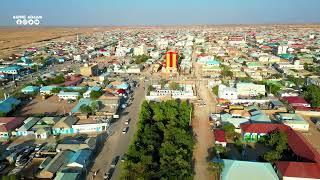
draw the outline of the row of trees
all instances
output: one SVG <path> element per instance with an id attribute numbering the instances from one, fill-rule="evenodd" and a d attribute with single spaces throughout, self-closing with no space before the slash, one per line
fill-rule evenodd
<path id="1" fill-rule="evenodd" d="M 141 110 L 139 116 L 139 120 L 138 129 L 126 155 L 126 160 L 123 164 L 122 179 L 128 179 L 193 179 L 192 159 L 192 155 L 194 144 L 194 140 L 193 133 L 189 125 L 192 109 L 192 105 L 185 101 L 182 102 L 171 100 L 164 102 L 150 102 L 144 101 L 141 106 Z"/>
<path id="2" fill-rule="evenodd" d="M 35 84 L 36 85 L 41 86 L 39 85 L 44 85 L 44 86 L 53 84 L 57 84 L 64 83 L 65 81 L 65 79 L 63 75 L 59 75 L 53 78 L 49 78 L 46 80 L 44 80 L 40 78 L 39 77 Z"/>

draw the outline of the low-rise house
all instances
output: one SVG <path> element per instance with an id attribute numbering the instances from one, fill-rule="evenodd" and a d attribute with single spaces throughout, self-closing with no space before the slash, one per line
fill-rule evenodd
<path id="1" fill-rule="evenodd" d="M 272 163 L 254 162 L 246 161 L 242 161 L 226 159 L 222 159 L 220 163 L 223 163 L 223 168 L 220 177 L 221 180 L 247 180 L 251 179 L 268 180 L 279 180 L 279 179 L 271 164 Z"/>
<path id="2" fill-rule="evenodd" d="M 282 161 L 277 161 L 279 162 L 275 162 L 275 165 L 277 173 L 280 178 L 280 179 L 287 180 L 294 179 L 298 180 L 315 179 L 320 179 L 320 164 L 318 163 L 302 162 Z"/>
<path id="3" fill-rule="evenodd" d="M 237 89 L 232 87 L 228 87 L 224 85 L 219 85 L 218 92 L 218 97 L 224 99 L 231 100 L 238 99 L 238 96 Z"/>
<path id="4" fill-rule="evenodd" d="M 21 90 L 22 93 L 27 94 L 31 94 L 38 93 L 40 90 L 41 89 L 37 86 L 27 86 L 22 89 Z"/>
<path id="5" fill-rule="evenodd" d="M 66 140 L 63 142 L 59 143 L 56 147 L 56 151 L 58 152 L 62 151 L 67 150 L 77 151 L 83 149 L 89 149 L 93 151 L 95 151 L 97 143 L 97 139 L 95 137 L 91 137 L 87 139 L 84 142 L 75 140 Z"/>
<path id="6" fill-rule="evenodd" d="M 21 102 L 21 101 L 13 97 L 9 97 L 4 100 L 0 101 L 0 113 L 2 113 L 6 114 L 10 112 L 16 108 L 14 107 L 17 107 Z"/>
<path id="7" fill-rule="evenodd" d="M 88 89 L 83 95 L 84 98 L 90 98 L 90 93 L 93 91 L 100 91 L 101 89 L 101 87 L 95 86 L 91 87 L 88 88 Z"/>
<path id="8" fill-rule="evenodd" d="M 9 66 L 2 68 L 0 68 L 0 73 L 8 74 L 13 75 L 18 75 L 24 68 L 22 66 L 16 65 L 11 65 L 13 66 Z"/>
<path id="9" fill-rule="evenodd" d="M 215 144 L 217 144 L 215 145 L 219 144 L 224 147 L 226 147 L 227 143 L 225 133 L 223 130 L 217 130 L 219 129 L 215 130 L 214 131 Z"/>
<path id="10" fill-rule="evenodd" d="M 60 152 L 56 155 L 55 156 L 43 170 L 41 170 L 37 177 L 39 178 L 43 178 L 50 179 L 54 177 L 55 175 L 59 170 L 60 169 L 68 163 L 74 154 L 74 152 L 69 150 L 65 150 Z"/>
<path id="11" fill-rule="evenodd" d="M 295 96 L 290 96 L 288 97 L 284 97 L 283 100 L 285 100 L 289 105 L 295 109 L 301 107 L 310 108 L 311 106 L 303 97 Z"/>
<path id="12" fill-rule="evenodd" d="M 15 135 L 18 136 L 26 136 L 32 134 L 34 134 L 34 130 L 33 132 L 32 128 L 40 119 L 41 118 L 34 117 L 30 117 L 26 119 L 25 119 L 23 123 L 24 123 L 21 127 L 16 130 Z"/>
<path id="13" fill-rule="evenodd" d="M 238 96 L 246 96 L 244 97 L 253 96 L 265 95 L 266 92 L 265 85 L 261 85 L 252 83 L 247 83 L 239 82 L 241 83 L 237 83 L 236 86 L 238 94 Z"/>
<path id="14" fill-rule="evenodd" d="M 72 158 L 70 160 L 67 165 L 67 167 L 78 168 L 82 169 L 86 169 L 89 164 L 91 161 L 92 154 L 92 150 L 90 149 L 81 149 L 77 151 L 76 151 Z"/>
<path id="15" fill-rule="evenodd" d="M 7 139 L 11 137 L 12 136 L 12 132 L 14 132 L 16 128 L 20 127 L 22 125 L 25 118 L 19 117 L 0 117 L 0 138 L 5 139 Z"/>
<path id="16" fill-rule="evenodd" d="M 38 138 L 45 139 L 49 137 L 52 133 L 52 127 L 53 127 L 55 123 L 56 123 L 61 119 L 58 117 L 45 117 L 41 119 L 37 122 L 37 124 L 32 127 L 32 128 L 35 133 L 35 137 Z"/>
<path id="17" fill-rule="evenodd" d="M 271 123 L 271 121 L 269 117 L 270 116 L 268 116 L 257 107 L 255 106 L 251 106 L 247 108 L 247 109 L 251 116 L 250 117 L 250 121 L 253 123 Z"/>
<path id="18" fill-rule="evenodd" d="M 80 98 L 80 93 L 78 92 L 68 92 L 60 91 L 58 95 L 60 101 L 61 100 L 77 100 L 78 98 L 79 96 Z"/>
<path id="19" fill-rule="evenodd" d="M 308 131 L 309 129 L 309 123 L 303 119 L 300 115 L 292 113 L 280 113 L 276 115 L 277 120 L 286 125 L 291 127 L 292 129 L 300 131 Z"/>
<path id="20" fill-rule="evenodd" d="M 298 132 L 293 130 L 293 129 L 286 125 L 282 124 L 273 124 L 269 123 L 267 124 L 260 123 L 257 123 L 253 124 L 241 124 L 241 133 L 243 137 L 244 141 L 251 142 L 255 142 L 260 139 L 260 138 L 269 134 L 275 131 L 281 131 L 287 134 L 288 140 L 288 147 L 292 150 L 294 158 L 298 161 L 309 162 L 315 162 L 320 163 L 320 155 L 318 151 Z"/>
<path id="21" fill-rule="evenodd" d="M 53 135 L 57 135 L 61 134 L 64 135 L 69 134 L 73 134 L 75 133 L 72 127 L 78 120 L 79 119 L 73 116 L 62 117 L 53 127 L 52 130 Z"/>
<path id="22" fill-rule="evenodd" d="M 247 117 L 244 113 L 241 117 L 239 114 L 239 113 L 234 114 L 230 113 L 230 114 L 228 113 L 224 113 L 226 114 L 221 114 L 220 118 L 221 120 L 222 125 L 231 124 L 233 124 L 235 127 L 237 132 L 240 132 L 240 125 L 246 123 L 250 123 L 249 118 L 250 117 Z"/>
<path id="23" fill-rule="evenodd" d="M 80 177 L 80 173 L 76 172 L 68 172 L 62 171 L 64 172 L 58 172 L 54 179 L 55 180 L 78 180 Z"/>
<path id="24" fill-rule="evenodd" d="M 54 89 L 58 87 L 59 86 L 44 86 L 40 88 L 40 94 L 43 95 L 52 95 L 53 94 L 52 91 Z"/>
<path id="25" fill-rule="evenodd" d="M 106 94 L 105 94 L 100 97 L 99 97 L 98 101 L 100 102 L 100 108 L 98 112 L 96 112 L 96 115 L 100 115 L 110 117 L 112 117 L 117 114 L 120 103 L 120 97 L 118 96 L 110 96 Z"/>
<path id="26" fill-rule="evenodd" d="M 73 129 L 75 133 L 96 133 L 106 131 L 109 127 L 109 123 L 87 123 L 83 124 L 78 124 L 72 125 L 72 129 Z"/>

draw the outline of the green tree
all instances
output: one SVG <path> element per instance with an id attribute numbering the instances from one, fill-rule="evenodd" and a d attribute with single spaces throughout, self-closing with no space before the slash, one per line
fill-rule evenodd
<path id="1" fill-rule="evenodd" d="M 161 79 L 160 82 L 161 88 L 165 88 L 163 87 L 167 84 L 167 80 L 163 79 Z"/>
<path id="2" fill-rule="evenodd" d="M 212 88 L 212 92 L 217 96 L 218 96 L 219 86 L 217 85 Z"/>
<path id="3" fill-rule="evenodd" d="M 152 57 L 143 54 L 143 55 L 134 56 L 135 62 L 136 64 L 140 64 L 145 62 Z"/>
<path id="4" fill-rule="evenodd" d="M 264 141 L 260 141 L 260 142 L 264 142 L 265 144 L 266 145 L 272 149 L 264 154 L 263 157 L 266 161 L 270 162 L 274 162 L 280 160 L 282 157 L 283 152 L 288 148 L 288 141 L 287 134 L 281 131 L 274 131 L 269 136 L 268 135 Z"/>
<path id="5" fill-rule="evenodd" d="M 91 91 L 90 94 L 90 98 L 94 99 L 95 100 L 99 98 L 103 93 L 102 91 Z"/>
<path id="6" fill-rule="evenodd" d="M 308 85 L 310 86 L 306 86 L 303 90 L 304 90 L 303 93 L 304 98 L 311 103 L 312 107 L 320 107 L 320 88 L 318 86 L 314 85 Z"/>
<path id="7" fill-rule="evenodd" d="M 172 90 L 179 90 L 180 88 L 179 84 L 175 82 L 171 82 L 169 85 L 169 89 Z"/>
<path id="8" fill-rule="evenodd" d="M 51 91 L 51 92 L 56 94 L 60 92 L 61 90 L 61 88 L 57 87 L 55 89 L 54 87 Z"/>
<path id="9" fill-rule="evenodd" d="M 84 114 L 88 115 L 93 113 L 93 111 L 91 107 L 87 105 L 81 105 L 80 108 L 80 112 Z"/>
<path id="10" fill-rule="evenodd" d="M 224 130 L 227 137 L 229 138 L 233 138 L 235 135 L 235 126 L 232 124 L 227 124 L 223 125 L 222 129 Z"/>

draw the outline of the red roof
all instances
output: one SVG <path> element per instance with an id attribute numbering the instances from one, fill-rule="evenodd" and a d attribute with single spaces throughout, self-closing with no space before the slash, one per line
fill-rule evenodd
<path id="1" fill-rule="evenodd" d="M 309 178 L 320 179 L 320 164 L 316 163 L 295 162 L 280 161 L 281 162 L 276 162 L 275 164 L 280 172 L 281 172 L 282 176 L 290 177 L 294 177 Z"/>
<path id="2" fill-rule="evenodd" d="M 125 94 L 127 92 L 123 89 L 118 89 L 117 92 L 119 94 Z"/>
<path id="3" fill-rule="evenodd" d="M 223 130 L 216 130 L 214 131 L 215 141 L 222 142 L 226 142 L 225 133 Z"/>
<path id="4" fill-rule="evenodd" d="M 282 124 L 275 124 L 263 123 L 259 123 L 257 124 L 240 124 L 240 128 L 241 128 L 243 132 L 258 133 L 263 133 L 267 134 L 272 132 L 276 130 L 286 131 L 286 130 L 290 128 L 289 126 Z"/>
<path id="5" fill-rule="evenodd" d="M 297 96 L 290 96 L 282 98 L 285 100 L 290 104 L 294 104 L 298 103 L 303 104 L 308 104 L 308 103 L 304 98 Z"/>
<path id="6" fill-rule="evenodd" d="M 1 117 L 0 120 L 0 132 L 5 132 L 12 131 L 19 127 L 23 122 L 25 118 L 19 117 Z"/>
<path id="7" fill-rule="evenodd" d="M 273 131 L 282 131 L 286 133 L 288 137 L 288 144 L 290 148 L 294 153 L 302 158 L 307 161 L 317 162 L 320 163 L 320 155 L 318 151 L 308 142 L 305 139 L 300 133 L 293 130 L 288 126 L 281 124 L 274 124 L 260 123 L 258 124 L 241 124 L 240 127 L 241 128 L 243 132 L 256 133 L 270 133 Z"/>

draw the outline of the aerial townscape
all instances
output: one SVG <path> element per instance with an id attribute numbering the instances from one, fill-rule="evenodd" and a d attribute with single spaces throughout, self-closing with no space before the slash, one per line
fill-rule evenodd
<path id="1" fill-rule="evenodd" d="M 76 27 L 40 26 L 10 27 L 0 25 L 0 180 L 33 179 L 71 180 L 98 179 L 147 180 L 151 179 L 172 180 L 285 180 L 320 179 L 320 25 L 315 23 L 265 24 L 254 23 L 250 24 L 208 25 L 149 25 Z"/>

